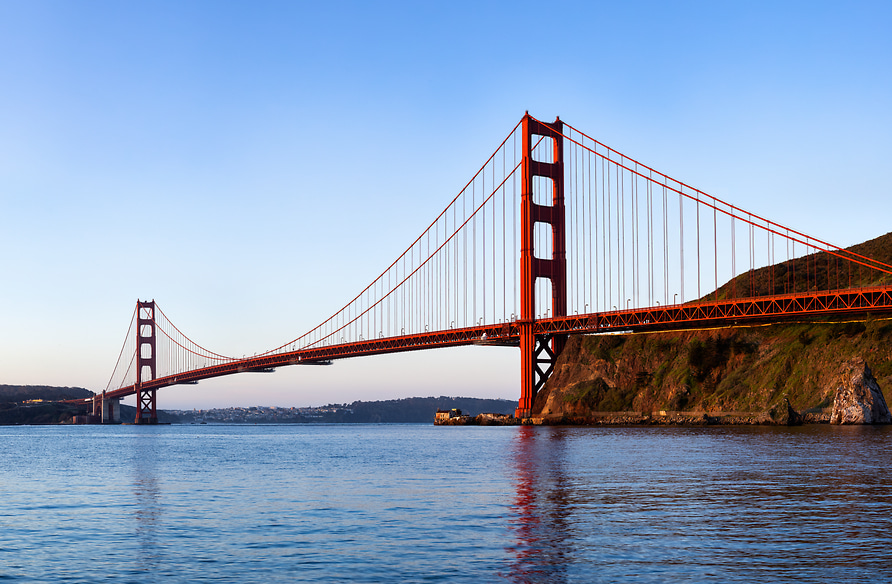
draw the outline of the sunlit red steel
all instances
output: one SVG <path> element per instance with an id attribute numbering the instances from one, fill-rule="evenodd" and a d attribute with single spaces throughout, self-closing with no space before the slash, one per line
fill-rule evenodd
<path id="1" fill-rule="evenodd" d="M 140 392 L 154 391 L 160 388 L 243 372 L 267 370 L 290 365 L 316 365 L 339 359 L 455 346 L 480 345 L 519 345 L 525 325 L 531 326 L 534 337 L 543 338 L 573 334 L 585 334 L 692 329 L 790 321 L 809 317 L 844 316 L 855 318 L 892 314 L 892 286 L 794 294 L 756 298 L 705 302 L 539 319 L 532 323 L 514 322 L 333 345 L 241 360 L 142 382 L 138 389 L 135 385 L 108 392 L 106 399 L 125 397 Z"/>
<path id="2" fill-rule="evenodd" d="M 155 301 L 137 301 L 137 362 L 135 392 L 137 396 L 137 410 L 135 424 L 157 424 L 156 395 L 156 389 L 151 382 L 156 378 L 157 353 L 155 311 Z"/>
<path id="3" fill-rule="evenodd" d="M 568 334 L 674 330 L 784 322 L 815 317 L 863 318 L 892 313 L 892 286 L 836 289 L 852 282 L 852 270 L 873 270 L 878 278 L 859 281 L 888 282 L 892 266 L 837 247 L 746 212 L 662 174 L 604 146 L 558 120 L 546 124 L 527 114 L 442 214 L 389 268 L 344 308 L 305 335 L 261 355 L 239 359 L 213 353 L 195 343 L 175 327 L 153 301 L 138 301 L 135 318 L 118 361 L 123 377 L 104 393 L 107 401 L 137 394 L 137 423 L 157 423 L 156 390 L 163 387 L 249 371 L 267 371 L 287 365 L 318 365 L 345 358 L 475 344 L 518 346 L 521 350 L 521 395 L 515 415 L 529 416 L 536 395 L 550 375 Z M 719 288 L 718 218 L 728 217 L 731 242 L 730 269 L 733 283 L 742 272 L 735 270 L 735 223 L 748 230 L 750 286 L 754 286 L 758 264 L 774 265 L 774 236 L 793 245 L 792 259 L 782 267 L 784 286 L 773 288 L 773 271 L 768 274 L 768 291 L 807 289 L 812 291 L 777 295 L 739 297 L 735 288 L 725 300 L 685 302 L 684 203 L 696 210 L 693 263 L 700 297 L 700 208 L 707 210 L 706 250 L 712 250 L 705 273 Z M 662 229 L 653 230 L 654 217 L 648 212 L 638 216 L 638 185 L 624 182 L 631 176 L 652 182 L 662 196 Z M 601 183 L 579 173 L 577 151 L 595 160 L 588 170 L 601 168 Z M 670 303 L 669 236 L 675 237 L 672 267 L 682 303 Z M 667 193 L 678 195 L 678 232 L 668 229 Z M 767 237 L 768 258 L 756 262 L 754 240 L 757 230 Z M 660 205 L 648 182 L 641 190 L 645 209 Z M 536 298 L 536 282 L 550 281 L 552 298 Z M 591 236 L 600 228 L 607 233 L 606 246 L 591 248 Z M 658 305 L 634 309 L 643 286 L 648 289 L 647 302 Z M 805 246 L 805 260 L 797 272 L 795 245 Z M 817 251 L 827 253 L 826 269 L 820 279 Z M 664 306 L 652 299 L 655 284 L 663 286 Z M 497 192 L 502 196 L 498 224 L 495 204 L 484 208 Z M 585 179 L 590 191 L 582 190 L 582 203 L 574 180 Z M 513 205 L 520 203 L 520 217 L 505 202 L 507 192 Z M 513 304 L 508 305 L 510 283 L 516 285 Z M 628 239 L 624 212 L 631 210 Z M 483 311 L 476 311 L 479 284 Z M 598 289 L 605 291 L 597 308 L 587 303 L 598 303 Z M 627 274 L 633 293 L 625 294 Z M 587 240 L 590 249 L 573 244 Z M 835 266 L 835 277 L 831 277 L 831 255 Z"/>
<path id="4" fill-rule="evenodd" d="M 537 393 L 549 376 L 566 340 L 566 335 L 537 336 L 535 332 L 536 317 L 535 284 L 538 278 L 550 279 L 552 292 L 551 313 L 555 318 L 566 315 L 566 252 L 563 155 L 562 122 L 558 119 L 552 124 L 540 122 L 526 114 L 522 121 L 521 257 L 520 289 L 521 293 L 520 344 L 521 354 L 521 395 L 515 416 L 528 418 Z M 541 258 L 536 256 L 534 233 L 536 223 L 550 225 L 552 258 Z M 550 206 L 536 203 L 534 199 L 534 183 L 536 176 L 549 179 L 552 189 Z M 552 144 L 551 161 L 542 161 L 534 159 L 534 136 L 540 136 Z"/>

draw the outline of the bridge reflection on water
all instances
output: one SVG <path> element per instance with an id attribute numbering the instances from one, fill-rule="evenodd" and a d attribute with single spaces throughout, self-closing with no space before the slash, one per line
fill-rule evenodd
<path id="1" fill-rule="evenodd" d="M 818 582 L 871 582 L 885 570 L 892 555 L 892 535 L 885 527 L 892 512 L 892 494 L 887 487 L 892 477 L 892 455 L 887 448 L 891 427 L 848 427 L 808 426 L 796 428 L 767 427 L 689 428 L 518 428 L 513 447 L 516 489 L 509 526 L 512 541 L 508 548 L 514 559 L 507 580 L 520 583 L 600 581 L 803 581 Z"/>
<path id="2" fill-rule="evenodd" d="M 0 547 L 6 551 L 0 579 L 24 582 L 218 581 L 223 582 L 413 582 L 417 581 L 549 583 L 576 582 L 744 582 L 796 580 L 812 582 L 877 582 L 892 559 L 892 535 L 886 527 L 892 512 L 892 455 L 888 448 L 892 427 L 754 427 L 662 428 L 435 427 L 431 425 L 327 425 L 213 426 L 7 427 L 2 431 Z"/>

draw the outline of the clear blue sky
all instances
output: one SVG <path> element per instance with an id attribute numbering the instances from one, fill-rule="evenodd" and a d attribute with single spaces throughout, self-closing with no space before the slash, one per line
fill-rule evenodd
<path id="1" fill-rule="evenodd" d="M 892 231 L 892 199 L 886 169 L 892 156 L 892 8 L 889 2 L 246 2 L 0 1 L 0 383 L 70 385 L 102 390 L 108 381 L 137 298 L 156 300 L 178 327 L 204 346 L 225 354 L 254 354 L 295 338 L 334 312 L 385 268 L 447 204 L 526 110 L 541 119 L 561 118 L 620 151 L 718 197 L 844 247 Z M 326 368 L 286 368 L 272 375 L 244 375 L 161 391 L 161 408 L 267 405 L 294 406 L 418 395 L 459 395 L 518 398 L 519 352 L 476 347 L 342 361 Z"/>

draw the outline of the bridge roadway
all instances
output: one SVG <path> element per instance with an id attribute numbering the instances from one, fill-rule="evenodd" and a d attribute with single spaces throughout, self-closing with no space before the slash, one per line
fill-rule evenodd
<path id="1" fill-rule="evenodd" d="M 726 300 L 708 301 L 539 319 L 534 321 L 535 335 L 605 333 L 623 331 L 641 332 L 755 324 L 793 322 L 806 317 L 823 316 L 844 316 L 892 314 L 892 286 L 882 286 Z M 191 384 L 206 379 L 244 372 L 265 371 L 288 365 L 315 365 L 326 364 L 335 359 L 475 344 L 516 346 L 519 342 L 521 320 L 510 322 L 320 346 L 238 360 L 143 382 L 143 389 L 155 389 L 178 384 Z M 106 399 L 121 398 L 136 394 L 136 387 L 131 385 L 106 393 Z"/>

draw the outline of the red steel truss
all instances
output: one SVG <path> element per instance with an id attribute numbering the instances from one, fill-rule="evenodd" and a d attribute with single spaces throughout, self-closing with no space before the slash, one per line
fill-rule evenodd
<path id="1" fill-rule="evenodd" d="M 154 301 L 137 301 L 137 367 L 136 371 L 137 379 L 134 389 L 137 396 L 137 410 L 135 424 L 157 424 L 156 397 L 156 389 L 152 382 L 156 376 L 156 351 L 157 347 L 156 338 L 155 307 Z"/>
<path id="2" fill-rule="evenodd" d="M 563 150 L 562 123 L 559 119 L 551 124 L 536 121 L 527 112 L 522 121 L 521 253 L 521 318 L 519 322 L 521 358 L 521 395 L 515 417 L 528 417 L 537 393 L 551 374 L 557 357 L 564 347 L 566 336 L 561 334 L 536 335 L 535 285 L 538 278 L 550 279 L 552 293 L 551 314 L 557 317 L 565 316 L 567 303 L 566 282 L 566 253 Z M 552 254 L 551 258 L 535 257 L 534 228 L 537 223 L 549 225 Z M 551 205 L 536 204 L 534 194 L 536 178 L 549 179 L 543 183 L 551 186 Z M 541 161 L 534 158 L 535 135 L 552 143 L 551 161 Z"/>
<path id="3" fill-rule="evenodd" d="M 769 322 L 793 321 L 804 318 L 828 316 L 858 318 L 873 316 L 892 315 L 892 286 L 883 287 L 815 292 L 756 298 L 706 302 L 558 317 L 536 320 L 532 326 L 533 334 L 544 341 L 559 335 L 626 332 L 630 333 L 745 325 Z M 506 323 L 333 345 L 241 360 L 142 382 L 140 388 L 129 386 L 107 393 L 107 399 L 126 397 L 139 391 L 146 392 L 173 385 L 193 383 L 201 380 L 243 372 L 271 370 L 278 367 L 293 365 L 323 365 L 337 359 L 456 346 L 478 345 L 519 346 L 525 323 L 516 322 Z"/>
<path id="4" fill-rule="evenodd" d="M 528 417 L 538 393 L 550 375 L 569 335 L 743 326 L 815 318 L 865 318 L 892 313 L 892 266 L 806 235 L 708 195 L 613 150 L 558 119 L 548 124 L 526 114 L 455 198 L 406 251 L 339 311 L 300 337 L 255 357 L 237 359 L 214 353 L 194 342 L 171 323 L 154 301 L 140 301 L 120 355 L 104 399 L 137 395 L 136 423 L 157 423 L 156 392 L 158 388 L 247 371 L 269 371 L 282 366 L 327 364 L 336 359 L 473 344 L 519 346 L 521 357 L 521 394 L 515 416 Z M 857 288 L 859 282 L 875 286 Z"/>

